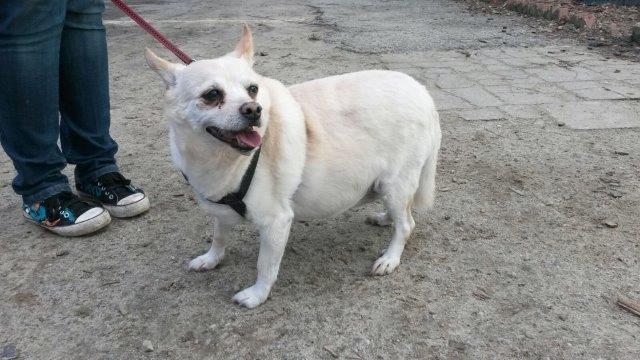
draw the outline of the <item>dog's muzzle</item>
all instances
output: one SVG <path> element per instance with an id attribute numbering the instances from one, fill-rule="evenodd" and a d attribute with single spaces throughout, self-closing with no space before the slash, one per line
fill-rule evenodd
<path id="1" fill-rule="evenodd" d="M 251 126 L 239 131 L 233 131 L 224 129 L 214 126 L 209 126 L 205 128 L 206 132 L 221 141 L 242 152 L 248 152 L 260 146 L 262 141 L 260 134 Z"/>

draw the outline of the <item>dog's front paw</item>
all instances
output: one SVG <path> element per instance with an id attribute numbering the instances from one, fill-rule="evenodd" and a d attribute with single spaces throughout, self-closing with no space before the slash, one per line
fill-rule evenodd
<path id="1" fill-rule="evenodd" d="M 208 252 L 194 259 L 189 262 L 189 269 L 195 271 L 203 271 L 215 268 L 219 264 L 223 257 L 213 253 Z"/>
<path id="2" fill-rule="evenodd" d="M 399 265 L 400 261 L 400 257 L 392 254 L 385 253 L 376 260 L 372 268 L 370 274 L 374 276 L 380 276 L 389 274 Z"/>
<path id="3" fill-rule="evenodd" d="M 242 306 L 249 308 L 254 308 L 262 303 L 267 299 L 269 292 L 257 287 L 258 286 L 254 285 L 237 293 L 232 299 L 233 302 Z"/>

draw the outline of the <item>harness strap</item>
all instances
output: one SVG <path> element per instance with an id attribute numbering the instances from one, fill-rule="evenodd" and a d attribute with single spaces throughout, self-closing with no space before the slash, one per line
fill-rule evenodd
<path id="1" fill-rule="evenodd" d="M 247 208 L 243 200 L 249 189 L 256 170 L 261 148 L 258 148 L 255 152 L 251 160 L 250 164 L 241 181 L 240 187 L 238 191 L 227 194 L 218 201 L 213 201 L 207 198 L 203 197 L 202 198 L 212 203 L 226 205 L 230 206 L 234 211 L 243 217 L 245 217 Z M 188 182 L 187 176 L 183 173 L 183 175 Z"/>
<path id="2" fill-rule="evenodd" d="M 215 203 L 227 205 L 244 218 L 246 214 L 246 205 L 243 200 L 251 184 L 257 165 L 260 154 L 260 148 L 258 148 L 253 156 L 250 164 L 241 181 L 240 187 L 238 191 L 226 195 Z"/>

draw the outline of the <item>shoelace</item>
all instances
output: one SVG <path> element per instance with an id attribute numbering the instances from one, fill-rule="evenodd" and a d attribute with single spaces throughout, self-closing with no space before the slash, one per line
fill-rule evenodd
<path id="1" fill-rule="evenodd" d="M 99 186 L 104 186 L 105 190 L 109 191 L 116 187 L 125 186 L 129 186 L 131 182 L 130 180 L 125 178 L 124 176 L 117 172 L 112 172 L 106 174 L 102 176 L 98 179 Z"/>
<path id="2" fill-rule="evenodd" d="M 45 206 L 46 214 L 46 219 L 50 221 L 55 221 L 59 219 L 61 210 L 64 208 L 70 209 L 74 213 L 78 215 L 84 212 L 84 210 L 91 205 L 86 201 L 82 200 L 70 192 L 64 192 L 48 198 L 43 201 L 43 205 Z"/>

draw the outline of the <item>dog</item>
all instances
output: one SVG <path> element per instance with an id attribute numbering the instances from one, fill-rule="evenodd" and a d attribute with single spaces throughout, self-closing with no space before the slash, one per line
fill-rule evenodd
<path id="1" fill-rule="evenodd" d="M 279 81 L 259 75 L 253 69 L 253 39 L 247 24 L 234 51 L 215 59 L 201 60 L 185 65 L 167 62 L 146 48 L 145 55 L 148 65 L 160 75 L 166 87 L 165 110 L 168 121 L 171 156 L 174 164 L 188 180 L 203 208 L 215 218 L 210 250 L 189 263 L 189 269 L 200 271 L 215 268 L 225 256 L 225 241 L 235 224 L 247 219 L 259 229 L 260 244 L 256 283 L 234 295 L 232 301 L 248 308 L 254 308 L 266 300 L 276 280 L 292 222 L 332 216 L 377 199 L 382 199 L 386 211 L 368 216 L 367 222 L 381 226 L 393 225 L 393 234 L 388 247 L 373 264 L 371 275 L 387 275 L 398 266 L 406 242 L 415 225 L 411 209 L 426 210 L 432 206 L 434 199 L 436 166 L 441 139 L 439 116 L 432 99 L 425 87 L 406 74 L 381 70 L 363 71 L 318 79 L 287 87 Z M 236 195 L 231 201 L 220 201 L 230 194 Z"/>

